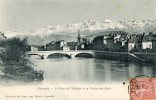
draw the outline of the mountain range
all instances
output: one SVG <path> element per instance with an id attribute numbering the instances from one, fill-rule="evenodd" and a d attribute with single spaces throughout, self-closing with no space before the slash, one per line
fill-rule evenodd
<path id="1" fill-rule="evenodd" d="M 53 26 L 49 26 L 45 28 L 42 28 L 30 34 L 29 32 L 13 31 L 7 31 L 5 32 L 6 36 L 11 37 L 28 37 L 28 44 L 35 45 L 44 45 L 49 42 L 54 41 L 60 40 L 71 41 L 76 41 L 76 39 L 78 31 L 80 31 L 81 36 L 84 37 L 92 35 L 95 35 L 104 31 L 123 31 L 127 32 L 131 34 L 139 34 L 145 32 L 151 32 L 155 33 L 156 31 L 156 19 L 149 19 L 147 20 L 141 20 L 125 21 L 107 20 L 90 20 L 83 22 L 72 24 L 57 25 Z"/>

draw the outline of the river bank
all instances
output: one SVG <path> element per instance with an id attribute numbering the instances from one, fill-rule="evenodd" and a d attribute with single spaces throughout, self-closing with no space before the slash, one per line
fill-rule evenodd
<path id="1" fill-rule="evenodd" d="M 112 52 L 104 51 L 100 51 L 96 50 L 95 53 L 95 58 L 103 59 L 112 60 L 125 61 L 125 62 L 128 61 L 128 52 Z"/>
<path id="2" fill-rule="evenodd" d="M 6 71 L 4 73 L 1 68 L 0 70 L 0 80 L 4 81 L 7 80 L 22 81 L 30 82 L 35 81 L 43 81 L 44 79 L 44 72 L 40 70 L 37 70 L 33 68 L 30 68 L 26 69 L 20 69 L 20 72 L 19 69 L 13 69 L 16 70 L 14 73 L 10 73 Z M 26 71 L 23 71 L 24 70 Z"/>
<path id="3" fill-rule="evenodd" d="M 135 62 L 140 63 L 156 63 L 156 53 L 138 52 L 132 52 L 134 53 L 128 52 L 116 52 L 102 51 L 97 51 L 96 49 L 95 54 L 95 58 L 101 59 L 114 60 L 128 62 L 132 62 L 137 63 Z"/>

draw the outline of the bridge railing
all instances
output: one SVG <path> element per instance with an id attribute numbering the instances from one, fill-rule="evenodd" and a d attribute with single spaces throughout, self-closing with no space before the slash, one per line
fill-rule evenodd
<path id="1" fill-rule="evenodd" d="M 88 52 L 92 51 L 93 52 L 95 50 L 72 50 L 68 51 L 58 50 L 54 50 L 50 51 L 36 51 L 30 52 L 32 51 L 26 53 L 42 53 L 55 52 Z"/>

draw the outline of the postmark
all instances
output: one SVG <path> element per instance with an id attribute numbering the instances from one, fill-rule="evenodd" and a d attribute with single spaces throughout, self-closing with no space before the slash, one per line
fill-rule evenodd
<path id="1" fill-rule="evenodd" d="M 155 88 L 154 84 L 156 79 L 155 78 L 151 78 L 147 76 L 143 75 L 140 75 L 135 77 L 131 79 L 130 80 L 130 92 L 129 90 L 130 94 L 130 100 L 156 100 L 156 94 L 155 96 L 156 91 L 155 93 Z"/>

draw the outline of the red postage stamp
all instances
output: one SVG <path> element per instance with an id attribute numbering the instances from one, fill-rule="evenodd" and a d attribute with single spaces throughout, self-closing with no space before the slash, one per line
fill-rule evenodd
<path id="1" fill-rule="evenodd" d="M 147 77 L 141 78 L 143 77 L 137 77 L 139 78 L 134 78 L 130 80 L 130 100 L 156 100 L 156 94 L 155 90 L 156 78 L 151 78 Z"/>

